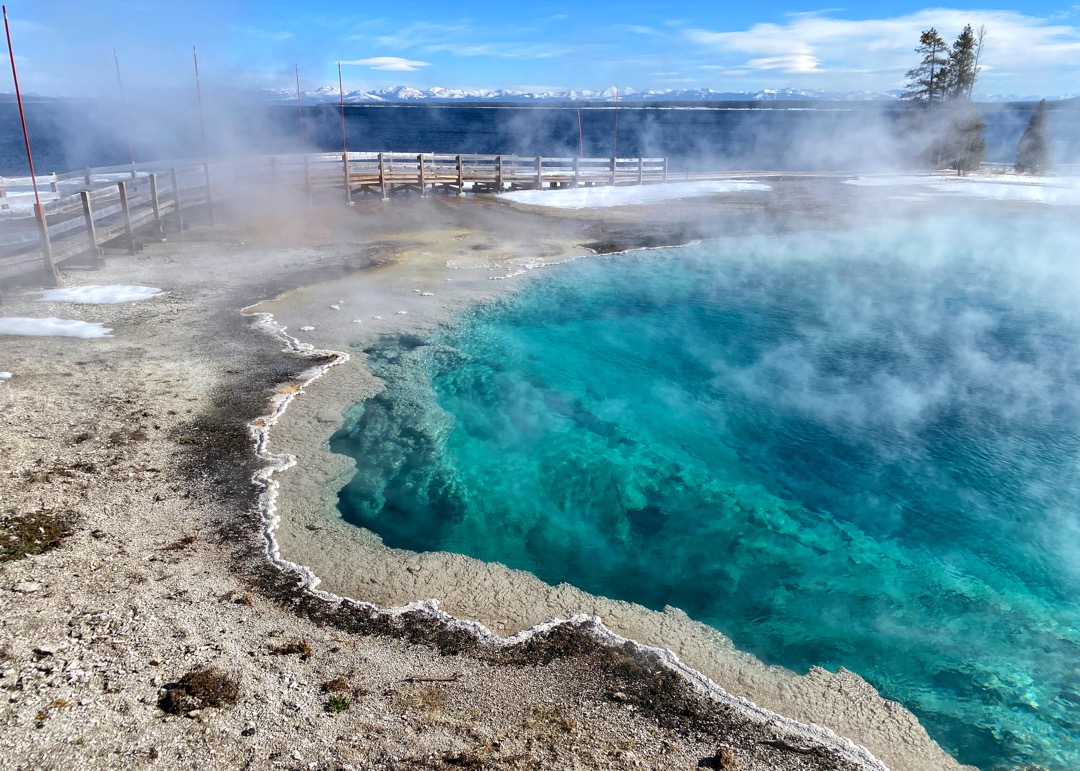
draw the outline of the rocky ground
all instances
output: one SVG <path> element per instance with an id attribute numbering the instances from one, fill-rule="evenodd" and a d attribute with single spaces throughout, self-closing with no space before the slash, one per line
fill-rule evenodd
<path id="1" fill-rule="evenodd" d="M 647 651 L 603 642 L 588 623 L 557 626 L 515 646 L 495 644 L 421 610 L 384 615 L 357 603 L 330 603 L 300 589 L 295 576 L 280 571 L 267 559 L 252 476 L 258 467 L 248 423 L 269 411 L 270 398 L 292 386 L 313 361 L 292 353 L 238 309 L 290 287 L 394 260 L 388 234 L 411 228 L 419 239 L 430 219 L 466 217 L 456 204 L 409 201 L 323 209 L 250 220 L 236 212 L 218 227 L 196 225 L 132 256 L 109 253 L 103 270 L 67 272 L 67 285 L 124 283 L 162 287 L 168 293 L 139 303 L 77 306 L 38 302 L 22 288 L 0 294 L 0 316 L 55 316 L 101 322 L 115 331 L 112 338 L 0 337 L 0 369 L 14 373 L 0 388 L 0 764 L 11 769 L 187 768 L 448 769 L 608 768 L 845 769 L 881 767 L 865 752 L 843 741 L 814 740 L 782 719 L 714 700 Z M 611 241 L 605 227 L 581 220 L 565 225 L 586 240 Z M 471 226 L 488 227 L 486 207 L 477 206 Z"/>

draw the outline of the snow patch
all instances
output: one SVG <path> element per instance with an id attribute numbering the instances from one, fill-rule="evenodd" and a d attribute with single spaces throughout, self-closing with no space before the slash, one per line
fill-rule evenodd
<path id="1" fill-rule="evenodd" d="M 926 189 L 929 196 L 960 196 L 1002 201 L 1028 202 L 1055 205 L 1080 206 L 1080 176 L 1062 176 L 1058 177 L 1015 175 L 932 176 L 898 175 L 866 177 L 844 180 L 845 184 L 864 187 L 921 187 Z"/>
<path id="2" fill-rule="evenodd" d="M 46 290 L 40 292 L 39 302 L 65 302 L 87 304 L 111 304 L 144 300 L 162 293 L 162 289 L 145 286 L 119 285 L 86 285 L 77 287 L 61 288 Z"/>
<path id="3" fill-rule="evenodd" d="M 112 329 L 106 327 L 100 323 L 66 319 L 61 319 L 52 317 L 41 319 L 22 317 L 0 318 L 0 335 L 35 336 L 55 336 L 85 338 L 92 338 L 111 337 Z"/>
<path id="4" fill-rule="evenodd" d="M 741 180 L 711 181 L 671 183 L 657 185 L 641 185 L 625 187 L 610 186 L 552 190 L 529 190 L 500 194 L 500 198 L 522 204 L 544 206 L 556 208 L 597 208 L 648 204 L 669 200 L 728 193 L 771 190 L 770 186 L 761 182 Z"/>

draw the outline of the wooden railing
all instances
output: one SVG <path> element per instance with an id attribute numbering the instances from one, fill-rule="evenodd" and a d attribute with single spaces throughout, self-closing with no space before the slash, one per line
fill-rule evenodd
<path id="1" fill-rule="evenodd" d="M 162 234 L 164 218 L 172 213 L 182 218 L 185 207 L 201 206 L 210 202 L 205 166 L 186 165 L 167 167 L 147 165 L 98 168 L 36 178 L 43 200 L 40 208 L 30 203 L 31 178 L 0 178 L 0 279 L 43 270 L 55 282 L 57 265 L 76 256 L 99 258 L 101 244 L 123 239 L 133 253 L 136 247 L 135 231 L 148 228 Z M 19 204 L 12 194 L 13 188 L 26 203 Z"/>
<path id="2" fill-rule="evenodd" d="M 75 258 L 99 260 L 102 245 L 114 241 L 136 251 L 136 231 L 147 229 L 160 236 L 168 214 L 182 219 L 185 209 L 204 205 L 214 219 L 214 198 L 231 199 L 241 190 L 261 189 L 312 196 L 319 191 L 337 189 L 350 204 L 355 196 L 374 195 L 384 200 L 411 191 L 424 196 L 433 191 L 489 193 L 503 190 L 656 183 L 668 181 L 668 166 L 665 158 L 572 158 L 499 155 L 353 152 L 256 156 L 228 161 L 157 163 L 96 168 L 36 177 L 43 200 L 40 209 L 30 204 L 31 178 L 0 178 L 0 280 L 43 270 L 55 283 L 58 265 Z"/>

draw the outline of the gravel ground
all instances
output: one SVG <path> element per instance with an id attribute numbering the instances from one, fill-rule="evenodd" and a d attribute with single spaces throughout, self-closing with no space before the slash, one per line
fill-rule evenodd
<path id="1" fill-rule="evenodd" d="M 0 369 L 14 374 L 0 388 L 0 766 L 13 769 L 126 768 L 394 768 L 624 768 L 825 769 L 885 768 L 861 747 L 733 700 L 718 699 L 652 652 L 602 637 L 589 619 L 534 631 L 515 646 L 484 639 L 424 607 L 384 614 L 360 603 L 329 602 L 301 588 L 296 576 L 280 571 L 267 557 L 253 476 L 259 468 L 248 423 L 269 412 L 272 397 L 289 391 L 314 362 L 282 350 L 281 342 L 238 309 L 292 287 L 389 263 L 404 231 L 420 233 L 430 217 L 462 217 L 461 204 L 405 202 L 324 208 L 254 220 L 234 211 L 219 227 L 198 226 L 145 245 L 139 255 L 109 254 L 103 270 L 67 272 L 65 284 L 138 284 L 162 287 L 167 293 L 141 302 L 110 305 L 39 303 L 22 289 L 3 290 L 0 316 L 55 316 L 102 323 L 115 330 L 111 338 L 0 337 Z M 583 238 L 605 234 L 604 227 L 577 218 L 564 227 Z M 471 227 L 486 227 L 488 207 L 476 204 Z"/>

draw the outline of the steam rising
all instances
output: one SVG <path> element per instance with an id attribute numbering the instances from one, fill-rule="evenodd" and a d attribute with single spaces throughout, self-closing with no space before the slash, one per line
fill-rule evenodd
<path id="1" fill-rule="evenodd" d="M 1055 725 L 1073 732 L 1080 554 L 1075 542 L 1080 506 L 1080 316 L 1071 246 L 1080 233 L 1066 211 L 1010 211 L 978 204 L 947 215 L 895 217 L 847 232 L 724 240 L 675 251 L 573 263 L 503 303 L 478 311 L 431 341 L 387 340 L 366 350 L 387 391 L 359 405 L 332 447 L 357 459 L 357 475 L 340 494 L 345 518 L 377 532 L 390 547 L 456 551 L 657 608 L 671 603 L 725 631 L 740 646 L 775 664 L 852 668 L 918 714 L 944 747 L 977 764 L 1037 762 L 1055 769 L 1075 766 L 1071 747 L 1055 739 Z"/>

